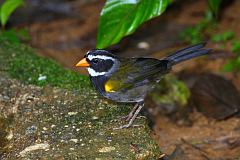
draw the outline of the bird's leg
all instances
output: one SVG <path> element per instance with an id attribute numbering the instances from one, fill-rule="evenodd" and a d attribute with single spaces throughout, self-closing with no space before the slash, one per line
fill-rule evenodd
<path id="1" fill-rule="evenodd" d="M 129 121 L 138 107 L 139 105 L 137 102 L 134 106 L 134 107 L 130 112 L 128 115 L 121 117 L 121 119 L 126 119 L 124 120 Z"/>
<path id="2" fill-rule="evenodd" d="M 138 103 L 137 107 L 138 105 L 138 107 L 131 117 L 128 123 L 128 124 L 121 126 L 119 128 L 115 128 L 113 129 L 118 129 L 129 128 L 133 123 L 139 113 L 144 106 L 144 103 Z"/>

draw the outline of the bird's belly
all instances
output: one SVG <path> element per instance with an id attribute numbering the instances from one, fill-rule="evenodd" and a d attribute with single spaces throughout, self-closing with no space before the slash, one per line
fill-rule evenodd
<path id="1" fill-rule="evenodd" d="M 119 102 L 139 102 L 143 101 L 148 91 L 151 90 L 152 87 L 147 85 L 144 86 L 141 86 L 131 89 L 125 91 L 123 90 L 118 91 L 114 92 L 107 93 L 103 96 L 114 101 Z"/>

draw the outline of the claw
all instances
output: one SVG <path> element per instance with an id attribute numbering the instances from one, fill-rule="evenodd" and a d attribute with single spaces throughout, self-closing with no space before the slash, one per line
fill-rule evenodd
<path id="1" fill-rule="evenodd" d="M 114 130 L 128 128 L 132 126 L 134 126 L 132 125 L 137 116 L 143 107 L 144 105 L 144 103 L 137 103 L 134 107 L 132 111 L 126 116 L 125 117 L 127 118 L 126 121 L 129 121 L 128 124 L 126 124 L 117 128 L 114 128 Z M 133 125 L 135 126 L 139 126 L 140 125 Z"/>
<path id="2" fill-rule="evenodd" d="M 131 125 L 125 124 L 127 125 L 123 125 L 119 127 L 115 128 L 112 129 L 114 130 L 118 130 L 127 128 L 132 127 L 144 127 L 144 125 Z"/>

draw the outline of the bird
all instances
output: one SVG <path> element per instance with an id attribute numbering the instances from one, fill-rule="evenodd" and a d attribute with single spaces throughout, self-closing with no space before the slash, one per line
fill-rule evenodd
<path id="1" fill-rule="evenodd" d="M 156 86 L 163 76 L 171 71 L 173 66 L 187 60 L 207 54 L 212 50 L 204 48 L 207 43 L 200 43 L 177 51 L 174 53 L 160 59 L 153 58 L 149 57 L 121 57 L 114 54 L 109 51 L 101 49 L 93 49 L 87 52 L 83 58 L 76 65 L 76 67 L 86 67 L 89 74 L 90 80 L 96 90 L 104 97 L 111 100 L 116 102 L 131 103 L 135 103 L 134 107 L 129 114 L 125 117 L 128 123 L 117 128 L 118 129 L 128 128 L 131 126 L 141 110 L 144 106 L 144 100 L 146 95 Z"/>

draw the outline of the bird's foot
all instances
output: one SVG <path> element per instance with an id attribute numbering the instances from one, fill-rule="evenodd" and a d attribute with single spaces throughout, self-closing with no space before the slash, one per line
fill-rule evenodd
<path id="1" fill-rule="evenodd" d="M 136 111 L 136 110 L 139 106 L 137 102 L 134 107 L 130 112 L 129 114 L 120 118 L 121 120 L 130 121 L 130 120 L 133 116 Z"/>
<path id="2" fill-rule="evenodd" d="M 125 120 L 129 121 L 128 124 L 121 126 L 117 128 L 114 128 L 114 130 L 118 129 L 122 129 L 131 127 L 131 126 L 135 127 L 139 127 L 141 125 L 132 125 L 137 116 L 143 107 L 145 105 L 142 103 L 140 104 L 136 104 L 133 109 L 126 117 L 127 119 Z"/>

